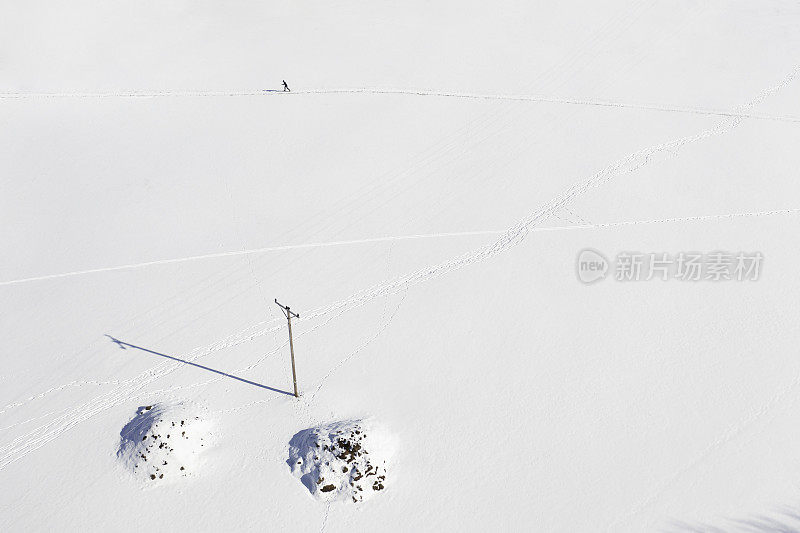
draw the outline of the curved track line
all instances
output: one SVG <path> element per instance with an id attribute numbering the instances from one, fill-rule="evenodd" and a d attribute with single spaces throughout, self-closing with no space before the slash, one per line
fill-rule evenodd
<path id="1" fill-rule="evenodd" d="M 645 225 L 684 222 L 697 222 L 713 220 L 729 220 L 737 218 L 749 218 L 782 215 L 793 215 L 800 214 L 800 208 L 790 209 L 710 215 L 629 221 L 592 224 L 576 224 L 568 226 L 538 227 L 530 230 L 532 232 L 543 232 L 588 229 L 599 229 L 639 225 Z M 53 387 L 43 392 L 7 405 L 0 409 L 0 416 L 8 411 L 67 388 L 88 385 L 124 385 L 135 382 L 136 378 L 125 380 L 117 380 L 101 381 L 87 380 L 73 381 L 59 386 Z M 249 365 L 231 372 L 242 372 L 251 370 L 275 352 L 270 352 Z M 248 341 L 272 331 L 276 331 L 278 328 L 273 327 L 263 332 L 256 332 L 251 336 L 245 337 Z M 487 231 L 475 233 L 479 234 L 499 234 L 503 231 Z M 236 253 L 258 253 L 262 250 L 250 250 Z M 260 326 L 272 321 L 263 321 L 251 327 Z M 301 332 L 300 336 L 313 330 Z M 194 349 L 190 354 L 194 353 Z"/>
<path id="2" fill-rule="evenodd" d="M 685 146 L 729 132 L 744 120 L 743 114 L 724 119 L 716 125 L 697 134 L 680 138 L 637 151 L 607 166 L 586 179 L 580 181 L 508 229 L 495 243 L 443 262 L 420 269 L 412 273 L 358 292 L 349 297 L 303 314 L 302 323 L 326 315 L 335 314 L 327 320 L 332 320 L 337 315 L 362 306 L 379 297 L 395 294 L 403 290 L 494 256 L 523 242 L 529 232 L 586 191 L 621 174 L 635 171 L 649 163 L 654 155 L 661 152 L 676 152 Z M 155 380 L 177 369 L 184 363 L 173 363 L 160 371 L 152 370 L 143 373 L 129 386 L 118 388 L 78 406 L 52 421 L 16 438 L 0 448 L 0 470 L 40 448 L 82 422 L 130 399 Z M 196 348 L 187 359 L 191 361 L 215 351 L 246 342 L 281 327 L 276 326 L 244 335 L 253 329 L 252 325 L 243 330 L 205 347 Z M 739 108 L 744 112 L 754 107 L 790 83 L 798 74 L 800 67 L 796 68 L 778 84 L 763 91 L 754 99 Z"/>
<path id="3" fill-rule="evenodd" d="M 358 93 L 427 96 L 485 100 L 522 101 L 571 105 L 636 109 L 644 110 L 729 117 L 736 117 L 789 122 L 800 122 L 800 117 L 788 115 L 775 115 L 747 113 L 717 109 L 659 104 L 627 102 L 622 102 L 598 99 L 570 98 L 540 95 L 486 94 L 434 91 L 436 90 L 418 90 L 371 88 L 344 88 L 342 89 L 301 90 L 291 94 L 337 94 Z"/>
<path id="4" fill-rule="evenodd" d="M 482 100 L 521 101 L 570 105 L 619 108 L 728 117 L 738 117 L 765 120 L 800 123 L 800 117 L 788 115 L 780 115 L 758 114 L 706 108 L 660 104 L 625 102 L 597 99 L 573 98 L 539 95 L 489 94 L 413 89 L 371 88 L 333 88 L 329 89 L 311 89 L 286 92 L 265 90 L 206 91 L 202 90 L 186 91 L 133 91 L 103 92 L 23 93 L 0 93 L 0 99 L 52 99 L 75 98 L 89 99 L 110 98 L 216 97 L 233 97 L 323 94 L 378 94 L 443 97 Z"/>
<path id="5" fill-rule="evenodd" d="M 328 247 L 391 241 L 464 236 L 492 235 L 502 233 L 503 229 L 482 231 L 423 234 L 369 238 L 365 239 L 286 245 L 200 255 L 178 258 L 148 261 L 140 263 L 107 267 L 25 278 L 0 282 L 0 286 L 68 277 L 93 273 L 107 272 L 134 269 L 149 266 L 160 265 L 206 259 L 227 257 L 269 252 L 299 249 Z"/>
<path id="6" fill-rule="evenodd" d="M 260 248 L 168 259 L 78 271 L 4 281 L 0 282 L 0 286 L 68 277 L 95 273 L 134 269 L 150 266 L 226 257 L 255 254 L 296 249 L 327 247 L 380 242 L 464 236 L 497 235 L 505 233 L 506 230 L 484 230 L 479 231 L 405 235 L 362 239 L 290 245 Z M 594 224 L 583 222 L 568 226 L 540 227 L 530 229 L 534 232 L 559 231 L 566 230 L 616 227 L 620 226 L 706 220 L 793 214 L 799 213 L 800 209 L 785 209 L 768 211 L 668 218 L 648 220 L 626 221 Z"/>
<path id="7" fill-rule="evenodd" d="M 685 217 L 676 217 L 660 219 L 653 219 L 592 224 L 588 223 L 584 223 L 567 226 L 543 227 L 532 229 L 531 232 L 553 231 L 557 231 L 581 229 L 599 229 L 639 225 L 663 224 L 681 222 L 698 222 L 714 220 L 727 220 L 739 218 L 750 218 L 783 215 L 793 215 L 800 214 L 800 208 L 764 211 L 709 215 L 701 215 Z"/>
<path id="8" fill-rule="evenodd" d="M 724 134 L 736 128 L 744 119 L 744 115 L 737 115 L 722 120 L 714 126 L 694 135 L 682 137 L 637 151 L 607 166 L 585 180 L 579 182 L 511 227 L 495 243 L 432 266 L 423 268 L 389 282 L 376 285 L 337 302 L 305 313 L 302 320 L 309 320 L 337 309 L 349 309 L 359 307 L 368 301 L 380 296 L 394 294 L 407 287 L 421 283 L 493 256 L 521 243 L 531 230 L 548 219 L 556 212 L 590 189 L 599 185 L 620 174 L 633 172 L 648 164 L 654 155 L 661 152 L 674 153 L 684 147 L 706 139 Z M 800 71 L 800 67 L 796 67 L 781 82 L 762 91 L 756 98 L 738 108 L 743 112 L 751 109 L 790 83 Z"/>

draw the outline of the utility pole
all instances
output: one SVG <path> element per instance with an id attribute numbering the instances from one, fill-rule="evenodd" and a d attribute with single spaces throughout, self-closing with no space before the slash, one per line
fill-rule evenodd
<path id="1" fill-rule="evenodd" d="M 297 384 L 293 346 L 291 323 L 291 318 L 293 317 L 299 318 L 299 314 L 292 312 L 289 306 L 285 306 L 281 304 L 275 298 L 275 302 L 282 310 L 287 319 L 289 336 L 292 369 L 294 390 L 294 395 L 297 399 L 299 397 Z"/>

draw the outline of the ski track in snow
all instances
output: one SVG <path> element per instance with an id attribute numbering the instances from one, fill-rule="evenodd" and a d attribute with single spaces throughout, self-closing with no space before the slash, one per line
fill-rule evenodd
<path id="1" fill-rule="evenodd" d="M 315 248 L 395 241 L 466 236 L 497 235 L 503 234 L 508 230 L 483 230 L 477 231 L 403 235 L 327 242 L 287 245 L 233 251 L 160 260 L 156 260 L 125 265 L 121 265 L 9 280 L 0 282 L 1 286 L 56 279 L 97 273 L 136 269 L 145 267 L 217 258 L 257 254 L 297 249 Z M 626 221 L 592 224 L 565 206 L 561 208 L 577 220 L 572 220 L 554 213 L 554 217 L 564 220 L 572 225 L 568 226 L 540 227 L 531 228 L 530 232 L 538 232 L 559 231 L 577 229 L 608 228 L 633 225 L 683 222 L 707 221 L 709 220 L 796 214 L 800 209 L 787 209 L 753 212 L 695 216 L 645 220 Z"/>
<path id="2" fill-rule="evenodd" d="M 796 76 L 800 68 L 795 68 L 790 75 L 776 85 L 763 91 L 754 99 L 712 127 L 694 135 L 683 137 L 639 150 L 613 163 L 571 187 L 511 227 L 494 243 L 446 261 L 416 271 L 358 292 L 350 297 L 304 313 L 301 323 L 332 314 L 327 320 L 313 327 L 306 334 L 329 322 L 346 311 L 360 307 L 377 298 L 391 295 L 494 256 L 523 242 L 529 232 L 585 192 L 621 174 L 635 171 L 649 163 L 654 155 L 665 152 L 675 153 L 685 146 L 729 132 L 750 116 L 745 113 L 790 83 Z M 184 365 L 177 363 L 164 363 L 128 381 L 125 385 L 77 406 L 61 416 L 13 440 L 0 448 L 0 470 L 47 444 L 79 424 L 138 395 L 149 384 Z M 268 321 L 263 321 L 207 346 L 195 348 L 187 357 L 190 362 L 211 353 L 247 342 L 282 327 L 278 325 L 260 332 L 251 330 Z"/>
<path id="3" fill-rule="evenodd" d="M 29 423 L 35 420 L 38 420 L 58 413 L 62 413 L 71 408 L 69 407 L 62 409 L 53 411 L 34 417 L 3 427 L 0 427 L 0 431 L 5 431 L 11 429 L 15 427 Z"/>
<path id="4" fill-rule="evenodd" d="M 320 529 L 320 533 L 324 533 L 324 532 L 326 528 L 329 516 L 331 505 L 330 501 L 326 506 L 322 522 Z"/>
<path id="5" fill-rule="evenodd" d="M 219 382 L 226 377 L 221 376 L 204 381 L 159 391 L 149 391 L 143 390 L 146 386 L 184 366 L 184 362 L 174 362 L 161 364 L 140 374 L 139 376 L 120 383 L 128 386 L 116 389 L 69 410 L 64 414 L 0 447 L 0 470 L 22 458 L 31 452 L 47 444 L 76 425 L 100 413 L 145 394 L 166 394 Z M 271 320 L 258 323 L 215 343 L 193 349 L 187 357 L 187 361 L 191 362 L 215 352 L 242 344 L 272 332 L 283 329 L 283 323 L 248 334 L 253 328 L 273 321 Z M 251 370 L 272 355 L 276 354 L 288 344 L 287 340 L 249 365 L 228 372 L 238 374 Z M 300 331 L 296 338 L 301 338 L 341 316 L 347 309 L 343 309 L 305 331 Z M 251 402 L 252 404 L 270 402 L 273 398 Z M 228 410 L 233 411 L 246 407 L 246 405 Z"/>
<path id="6" fill-rule="evenodd" d="M 640 225 L 721 220 L 800 214 L 800 208 L 752 212 L 681 217 L 591 224 L 571 210 L 567 211 L 574 215 L 578 222 L 570 221 L 573 225 L 567 226 L 539 227 L 532 228 L 530 232 L 562 231 L 584 229 L 600 229 Z M 105 381 L 87 380 L 77 380 L 57 386 L 0 408 L 0 415 L 50 394 L 64 390 L 71 387 L 118 385 L 122 385 L 134 382 L 136 378 L 125 380 L 109 380 Z M 257 360 L 254 364 L 230 372 L 234 373 L 251 370 L 258 364 L 274 353 L 270 352 Z M 266 248 L 233 252 L 232 254 L 262 253 L 272 249 Z M 467 234 L 503 234 L 502 229 L 496 231 L 470 232 Z M 279 330 L 282 326 L 258 332 L 256 336 L 261 336 Z M 195 256 L 188 258 L 167 260 L 171 262 L 200 259 L 207 256 Z M 137 266 L 149 266 L 152 262 L 135 265 L 129 265 L 125 268 L 133 268 Z M 258 323 L 251 327 L 259 327 L 272 320 Z M 225 378 L 216 378 L 212 381 L 203 383 L 206 384 L 218 381 Z M 382 240 L 397 240 L 397 237 L 388 237 Z M 61 274 L 57 276 L 63 277 L 71 274 Z M 373 242 L 377 239 L 367 239 L 368 242 Z M 346 241 L 355 243 L 363 241 Z M 77 275 L 85 272 L 71 273 Z M 450 235 L 465 235 L 463 233 Z M 0 428 L 1 431 L 9 428 Z M 444 234 L 435 234 L 439 236 Z"/>
<path id="7" fill-rule="evenodd" d="M 655 489 L 636 504 L 626 513 L 622 515 L 607 525 L 606 530 L 610 532 L 620 530 L 620 523 L 637 515 L 643 511 L 662 494 L 677 482 L 682 476 L 708 459 L 714 452 L 733 440 L 765 415 L 773 408 L 791 396 L 791 392 L 800 385 L 800 375 L 798 373 L 790 383 L 775 393 L 773 397 L 756 409 L 751 411 L 738 422 L 733 424 L 700 452 L 697 457 L 689 462 L 656 485 Z"/>
<path id="8" fill-rule="evenodd" d="M 0 286 L 68 277 L 95 273 L 134 269 L 144 267 L 207 259 L 230 257 L 243 255 L 300 249 L 328 247 L 402 240 L 408 240 L 465 236 L 472 236 L 489 235 L 502 233 L 502 230 L 488 230 L 484 231 L 450 232 L 380 237 L 361 239 L 286 245 L 244 250 L 238 250 L 185 257 L 150 261 L 139 263 L 106 267 L 17 279 L 0 282 Z"/>
<path id="9" fill-rule="evenodd" d="M 324 386 L 326 381 L 341 367 L 371 344 L 374 341 L 388 328 L 404 303 L 407 293 L 405 292 L 391 313 L 386 317 L 387 309 L 384 309 L 384 317 L 380 326 L 375 333 L 361 343 L 331 368 L 325 376 L 321 378 L 313 392 L 308 399 L 309 403 L 313 402 L 316 396 Z"/>
<path id="10" fill-rule="evenodd" d="M 59 99 L 70 98 L 93 99 L 117 98 L 214 97 L 235 97 L 317 95 L 357 94 L 426 96 L 480 100 L 519 101 L 613 108 L 621 108 L 678 113 L 727 117 L 736 117 L 796 123 L 800 122 L 800 117 L 789 115 L 776 115 L 749 113 L 719 109 L 710 109 L 698 107 L 643 103 L 622 102 L 606 100 L 581 98 L 569 98 L 539 95 L 487 94 L 417 89 L 380 88 L 332 88 L 328 89 L 309 89 L 286 92 L 275 90 L 240 90 L 220 91 L 198 90 L 142 91 L 76 92 L 12 92 L 0 93 L 0 99 Z"/>
<path id="11" fill-rule="evenodd" d="M 0 415 L 1 415 L 12 409 L 26 404 L 37 399 L 41 399 L 49 394 L 63 390 L 72 387 L 80 387 L 86 385 L 99 385 L 97 386 L 112 384 L 117 385 L 130 382 L 132 380 L 111 380 L 107 381 L 85 380 L 77 380 L 45 390 L 41 393 L 34 395 L 20 401 L 9 404 L 0 409 Z"/>
<path id="12" fill-rule="evenodd" d="M 185 364 L 180 362 L 163 363 L 125 382 L 125 386 L 119 387 L 73 408 L 64 414 L 0 447 L 0 470 L 22 458 L 29 453 L 43 446 L 78 424 L 102 412 L 128 401 L 142 393 L 144 388 L 156 380 L 169 374 Z M 204 347 L 200 347 L 191 351 L 186 359 L 191 362 L 214 352 L 241 344 L 253 338 L 251 332 L 253 325 L 237 333 Z M 272 330 L 279 330 L 281 326 L 274 326 Z"/>

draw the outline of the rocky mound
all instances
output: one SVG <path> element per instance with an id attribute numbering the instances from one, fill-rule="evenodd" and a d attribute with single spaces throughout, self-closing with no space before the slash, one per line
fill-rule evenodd
<path id="1" fill-rule="evenodd" d="M 386 433 L 373 425 L 361 420 L 351 420 L 311 428 L 300 431 L 290 441 L 288 465 L 315 498 L 325 501 L 348 501 L 359 502 L 386 488 L 388 462 L 392 453 L 391 441 Z"/>
<path id="2" fill-rule="evenodd" d="M 120 441 L 117 458 L 135 477 L 152 482 L 174 479 L 194 472 L 200 463 L 201 455 L 211 444 L 210 422 L 206 420 L 201 409 L 194 405 L 181 403 L 140 406 L 137 410 L 136 414 L 124 427 L 120 433 Z"/>

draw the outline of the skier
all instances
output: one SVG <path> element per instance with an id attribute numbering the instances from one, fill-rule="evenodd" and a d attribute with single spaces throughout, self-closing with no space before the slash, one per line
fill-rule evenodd
<path id="1" fill-rule="evenodd" d="M 283 81 L 283 91 L 286 92 L 291 92 L 287 83 L 284 79 Z"/>

